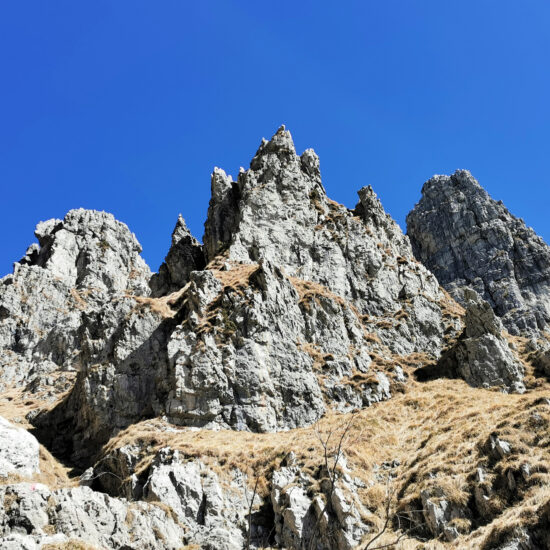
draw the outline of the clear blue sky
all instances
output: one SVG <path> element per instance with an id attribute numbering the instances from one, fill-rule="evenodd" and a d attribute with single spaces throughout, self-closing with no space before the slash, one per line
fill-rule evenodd
<path id="1" fill-rule="evenodd" d="M 467 167 L 489 191 L 550 242 L 550 182 L 548 163 L 550 148 L 550 2 L 530 0 L 443 0 L 275 1 L 30 0 L 1 2 L 0 11 L 0 178 L 2 193 L 0 220 L 0 273 L 7 273 L 34 239 L 32 232 L 37 221 L 62 216 L 71 208 L 82 207 L 109 211 L 129 225 L 143 245 L 145 258 L 155 271 L 167 252 L 173 226 L 180 211 L 197 237 L 202 238 L 212 168 L 218 165 L 234 175 L 249 162 L 263 136 L 270 137 L 282 122 L 291 130 L 299 153 L 309 146 L 319 153 L 324 184 L 330 197 L 353 208 L 358 188 L 371 183 L 387 210 L 403 225 L 405 216 L 419 198 L 422 183 L 435 173 L 447 173 Z"/>

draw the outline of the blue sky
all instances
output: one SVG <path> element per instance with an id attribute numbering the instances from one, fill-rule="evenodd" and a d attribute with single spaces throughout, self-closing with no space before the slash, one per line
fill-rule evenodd
<path id="1" fill-rule="evenodd" d="M 453 2 L 434 0 L 289 1 L 81 0 L 29 1 L 1 3 L 0 10 L 0 178 L 2 193 L 0 220 L 0 273 L 7 273 L 32 241 L 37 221 L 62 216 L 71 208 L 83 207 L 109 211 L 129 225 L 143 245 L 145 258 L 155 271 L 166 253 L 177 216 L 180 211 L 200 240 L 209 198 L 211 169 L 218 165 L 234 175 L 249 162 L 263 136 L 270 137 L 282 122 L 291 130 L 299 152 L 312 146 L 320 156 L 324 184 L 331 198 L 353 208 L 358 188 L 371 183 L 389 213 L 403 226 L 405 216 L 419 198 L 422 183 L 435 173 L 449 173 L 458 168 L 469 168 L 482 185 L 550 242 L 548 156 L 550 149 L 550 1 L 484 0 Z"/>

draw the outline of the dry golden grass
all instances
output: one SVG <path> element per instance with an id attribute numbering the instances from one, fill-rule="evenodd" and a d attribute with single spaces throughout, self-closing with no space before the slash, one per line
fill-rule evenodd
<path id="1" fill-rule="evenodd" d="M 46 485 L 53 490 L 63 488 L 78 486 L 78 479 L 70 477 L 69 473 L 71 468 L 65 466 L 52 455 L 44 446 L 40 445 L 39 452 L 39 462 L 40 472 L 29 477 L 16 474 L 10 474 L 5 477 L 0 477 L 0 485 L 6 485 L 26 482 L 33 483 L 40 483 Z"/>
<path id="2" fill-rule="evenodd" d="M 309 301 L 316 301 L 318 304 L 319 297 L 327 298 L 335 302 L 344 307 L 350 306 L 342 297 L 341 297 L 331 291 L 322 284 L 294 277 L 288 277 L 288 278 L 298 293 L 300 298 L 300 302 L 305 304 Z"/>
<path id="3" fill-rule="evenodd" d="M 525 462 L 529 462 L 535 475 L 533 483 L 518 495 L 518 500 L 504 513 L 523 517 L 521 507 L 531 499 L 543 500 L 548 491 L 550 460 L 550 407 L 540 400 L 550 394 L 550 383 L 525 395 L 509 395 L 487 390 L 471 388 L 459 380 L 437 380 L 421 384 L 410 379 L 407 393 L 395 395 L 392 399 L 356 413 L 345 443 L 345 454 L 353 474 L 371 485 L 359 495 L 374 513 L 382 514 L 384 488 L 374 477 L 375 466 L 398 459 L 395 484 L 399 491 L 401 506 L 418 499 L 421 490 L 427 489 L 437 481 L 449 500 L 461 504 L 467 501 L 476 468 L 487 465 L 488 458 L 482 448 L 492 433 L 512 444 L 513 453 L 493 467 L 502 473 Z M 163 431 L 164 424 L 159 420 L 146 421 L 128 428 L 107 444 L 103 452 L 108 453 L 121 446 L 137 441 L 148 450 L 141 456 L 138 471 L 146 469 L 157 451 L 166 445 L 179 450 L 184 457 L 201 459 L 223 477 L 236 466 L 249 475 L 249 480 L 260 479 L 260 493 L 267 493 L 267 480 L 273 471 L 292 450 L 303 467 L 315 477 L 322 463 L 322 449 L 318 433 L 327 434 L 330 430 L 337 431 L 349 421 L 350 415 L 330 411 L 316 426 L 269 434 L 255 434 L 247 432 L 196 430 Z M 537 414 L 547 426 L 542 432 L 532 427 L 532 412 Z M 461 536 L 457 548 L 474 548 L 467 537 Z M 397 548 L 417 548 L 414 541 L 404 541 Z M 449 543 L 439 547 L 435 542 L 423 548 L 453 547 Z M 479 535 L 472 534 L 470 538 L 479 542 Z M 505 516 L 496 516 L 495 525 Z"/>
<path id="4" fill-rule="evenodd" d="M 320 350 L 318 346 L 312 343 L 307 343 L 297 342 L 297 347 L 302 351 L 308 354 L 313 360 L 313 370 L 321 371 L 326 362 L 334 358 L 332 354 L 324 353 Z"/>
<path id="5" fill-rule="evenodd" d="M 409 315 L 404 309 L 401 309 L 395 313 L 394 316 L 394 317 L 396 320 L 407 319 Z"/>
<path id="6" fill-rule="evenodd" d="M 366 341 L 366 342 L 376 344 L 381 344 L 381 341 L 379 337 L 376 333 L 368 332 L 364 331 L 364 337 Z"/>
<path id="7" fill-rule="evenodd" d="M 511 507 L 507 509 L 487 527 L 476 531 L 469 537 L 465 541 L 465 546 L 468 550 L 481 549 L 485 550 L 495 547 L 506 540 L 506 536 L 511 534 L 517 529 L 523 529 L 531 527 L 535 525 L 541 520 L 544 514 L 546 522 L 550 525 L 550 485 L 547 484 L 538 490 L 533 492 L 532 496 L 524 500 L 520 505 Z"/>
<path id="8" fill-rule="evenodd" d="M 39 409 L 44 411 L 52 409 L 68 394 L 69 390 L 57 395 L 55 400 L 45 400 L 41 392 L 34 394 L 26 394 L 22 388 L 12 388 L 0 394 L 0 415 L 17 426 L 31 431 L 33 427 L 25 418 L 30 411 Z M 27 482 L 43 483 L 53 489 L 64 487 L 74 486 L 77 482 L 69 477 L 70 468 L 66 467 L 55 458 L 44 446 L 40 445 L 39 456 L 40 473 L 29 478 L 17 475 L 11 475 L 6 478 L 0 478 L 0 484 Z M 58 373 L 74 378 L 76 373 Z M 49 395 L 48 391 L 44 392 Z"/>
<path id="9" fill-rule="evenodd" d="M 0 416 L 26 429 L 33 427 L 26 420 L 26 416 L 30 411 L 41 410 L 49 410 L 56 406 L 60 401 L 68 395 L 70 389 L 56 394 L 54 399 L 52 399 L 52 387 L 33 393 L 25 392 L 24 388 L 11 387 L 0 393 Z M 70 383 L 74 383 L 76 376 L 76 372 L 59 371 L 51 374 L 52 378 L 57 378 L 63 375 Z"/>
<path id="10" fill-rule="evenodd" d="M 228 270 L 216 269 L 211 269 L 211 271 L 216 278 L 222 283 L 224 290 L 229 289 L 241 294 L 249 285 L 250 278 L 259 268 L 259 264 L 249 264 L 233 262 L 226 262 L 232 268 Z"/>
<path id="11" fill-rule="evenodd" d="M 462 318 L 465 314 L 465 309 L 455 301 L 447 291 L 442 288 L 441 287 L 441 291 L 443 295 L 439 302 L 443 314 L 453 317 L 458 317 Z"/>
<path id="12" fill-rule="evenodd" d="M 80 291 L 74 288 L 71 288 L 70 293 L 73 302 L 76 308 L 82 311 L 86 311 L 88 307 L 88 303 L 85 300 L 82 295 L 82 291 Z"/>
<path id="13" fill-rule="evenodd" d="M 177 305 L 189 286 L 187 285 L 181 289 L 166 296 L 155 298 L 142 296 L 128 295 L 126 296 L 135 300 L 139 307 L 148 307 L 152 312 L 157 314 L 163 318 L 166 319 L 174 317 L 177 311 Z"/>

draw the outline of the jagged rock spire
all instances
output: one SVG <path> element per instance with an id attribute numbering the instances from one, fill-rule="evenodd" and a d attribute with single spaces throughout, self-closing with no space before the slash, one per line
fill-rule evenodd
<path id="1" fill-rule="evenodd" d="M 171 237 L 172 244 L 163 264 L 160 267 L 158 272 L 152 276 L 150 281 L 151 293 L 153 297 L 165 295 L 178 290 L 188 283 L 190 272 L 203 269 L 205 265 L 203 247 L 193 236 L 189 230 L 182 215 L 180 213 Z"/>
<path id="2" fill-rule="evenodd" d="M 500 201 L 494 201 L 467 170 L 459 170 L 450 176 L 435 176 L 424 184 L 421 199 L 407 217 L 408 232 L 416 257 L 435 274 L 442 285 L 459 301 L 463 300 L 461 291 L 467 287 L 472 288 L 488 301 L 509 331 L 515 334 L 527 334 L 545 329 L 550 324 L 550 247 L 519 219 L 513 216 Z"/>
<path id="3" fill-rule="evenodd" d="M 221 168 L 215 167 L 211 177 L 211 197 L 209 205 L 203 240 L 207 261 L 211 260 L 221 251 L 227 247 L 231 240 L 238 220 L 239 208 L 238 204 L 239 198 L 239 191 L 237 183 L 233 181 L 232 177 L 228 175 Z"/>
<path id="4" fill-rule="evenodd" d="M 291 158 L 296 156 L 296 152 L 293 140 L 291 134 L 282 124 L 270 140 L 263 139 L 260 146 L 251 162 L 251 168 L 255 169 L 259 168 L 262 157 L 269 155 L 275 155 L 282 158 L 286 156 Z"/>

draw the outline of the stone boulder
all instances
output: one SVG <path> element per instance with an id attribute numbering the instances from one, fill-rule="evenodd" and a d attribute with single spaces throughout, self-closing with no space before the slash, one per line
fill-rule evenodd
<path id="1" fill-rule="evenodd" d="M 501 321 L 497 318 L 489 304 L 481 298 L 475 291 L 468 289 L 463 289 L 463 300 L 466 306 L 465 327 L 462 334 L 450 349 L 446 350 L 440 359 L 435 365 L 422 368 L 417 371 L 417 375 L 420 379 L 441 376 L 459 376 L 472 386 L 477 387 L 500 387 L 504 390 L 521 393 L 525 391 L 525 387 L 523 383 L 524 369 L 521 362 L 502 333 L 503 329 Z"/>
<path id="2" fill-rule="evenodd" d="M 18 428 L 0 416 L 0 478 L 5 478 L 12 473 L 24 477 L 30 477 L 34 474 L 40 472 L 39 463 L 39 443 L 29 432 L 22 428 Z"/>

